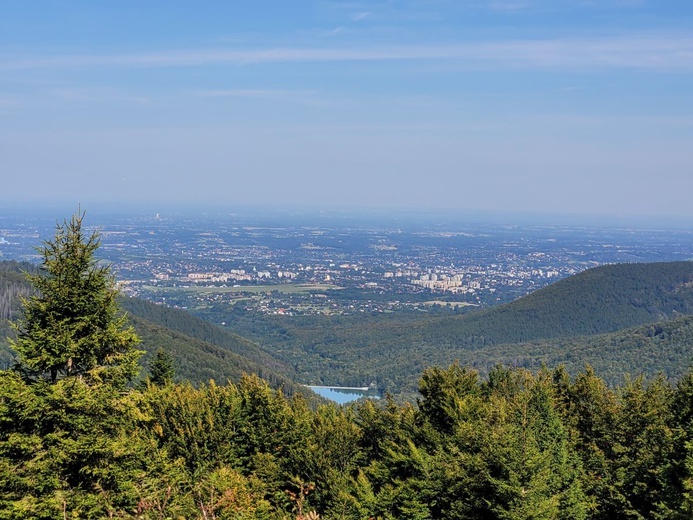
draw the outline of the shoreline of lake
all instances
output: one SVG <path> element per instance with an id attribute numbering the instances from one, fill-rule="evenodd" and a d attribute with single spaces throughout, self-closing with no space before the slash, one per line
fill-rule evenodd
<path id="1" fill-rule="evenodd" d="M 347 387 L 333 386 L 311 385 L 304 385 L 308 388 L 325 398 L 340 404 L 346 404 L 361 398 L 366 397 L 379 399 L 381 397 L 375 394 L 369 395 L 368 393 L 372 390 L 368 387 Z"/>

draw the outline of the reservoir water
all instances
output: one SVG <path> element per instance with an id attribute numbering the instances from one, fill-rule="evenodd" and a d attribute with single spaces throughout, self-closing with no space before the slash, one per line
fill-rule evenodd
<path id="1" fill-rule="evenodd" d="M 373 390 L 352 388 L 348 387 L 337 387 L 315 386 L 307 386 L 313 391 L 321 396 L 336 402 L 339 404 L 345 404 L 356 400 L 362 397 L 378 398 L 379 397 Z"/>

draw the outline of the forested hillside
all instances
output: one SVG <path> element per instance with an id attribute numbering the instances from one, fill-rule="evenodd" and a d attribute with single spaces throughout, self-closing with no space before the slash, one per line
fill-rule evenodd
<path id="1" fill-rule="evenodd" d="M 36 291 L 24 304 L 13 345 L 18 357 L 11 370 L 0 370 L 0 519 L 102 518 L 367 519 L 563 519 L 567 520 L 690 519 L 693 513 L 693 372 L 687 371 L 674 386 L 663 376 L 626 378 L 623 384 L 611 389 L 589 366 L 572 377 L 563 365 L 536 371 L 496 366 L 484 377 L 458 364 L 424 369 L 418 380 L 418 397 L 411 403 L 398 404 L 392 399 L 364 400 L 346 408 L 333 404 L 310 407 L 300 392 L 290 397 L 255 375 L 241 375 L 236 383 L 198 385 L 174 382 L 165 350 L 159 350 L 146 381 L 134 385 L 139 368 L 138 338 L 121 309 L 107 269 L 93 258 L 99 235 L 83 236 L 80 215 L 58 228 L 55 240 L 45 243 L 43 272 L 28 277 Z M 685 350 L 690 341 L 693 317 L 689 316 L 610 334 L 569 340 L 561 348 L 634 358 L 643 344 L 654 361 L 676 344 Z M 257 370 L 256 361 L 135 316 L 134 320 L 147 345 L 163 346 L 203 379 L 226 362 L 234 369 Z M 252 346 L 192 320 L 175 326 L 241 349 L 247 347 L 258 360 L 264 355 Z M 143 315 L 176 321 L 177 314 L 143 305 Z M 686 293 L 686 279 L 651 297 L 650 302 L 663 301 L 662 292 Z M 541 342 L 513 348 L 543 349 Z M 285 382 L 266 371 L 275 384 Z"/>
<path id="2" fill-rule="evenodd" d="M 458 360 L 464 365 L 477 368 L 482 374 L 488 373 L 489 367 L 499 364 L 537 370 L 543 365 L 552 366 L 564 365 L 569 373 L 575 374 L 584 369 L 585 365 L 590 365 L 611 385 L 623 385 L 628 376 L 644 375 L 652 377 L 660 373 L 674 381 L 680 379 L 689 369 L 693 360 L 693 316 L 688 315 L 677 318 L 622 330 L 612 333 L 544 340 L 514 344 L 492 345 L 479 350 L 459 352 Z"/>
<path id="3" fill-rule="evenodd" d="M 417 374 L 432 364 L 446 365 L 456 360 L 476 367 L 484 374 L 497 363 L 534 367 L 545 361 L 550 364 L 566 363 L 573 374 L 587 363 L 594 363 L 603 369 L 602 375 L 611 383 L 622 381 L 625 373 L 635 374 L 662 371 L 677 377 L 688 367 L 691 355 L 688 321 L 674 322 L 664 328 L 677 331 L 670 334 L 652 334 L 646 329 L 590 339 L 590 335 L 603 334 L 693 313 L 693 262 L 608 265 L 583 272 L 508 304 L 481 311 L 446 316 L 409 313 L 380 315 L 291 317 L 247 315 L 234 309 L 223 317 L 229 327 L 295 366 L 300 380 L 333 384 L 358 385 L 375 381 L 381 389 L 412 394 L 415 390 Z"/>
<path id="4" fill-rule="evenodd" d="M 24 262 L 6 261 L 0 262 L 0 320 L 6 320 L 15 318 L 21 308 L 20 296 L 27 296 L 31 290 L 24 273 L 29 271 L 32 272 L 36 269 L 32 264 Z"/>
<path id="5" fill-rule="evenodd" d="M 159 305 L 137 298 L 123 298 L 120 303 L 122 308 L 132 316 L 136 327 L 147 322 L 169 330 L 177 332 L 197 341 L 213 345 L 221 349 L 235 354 L 245 359 L 245 363 L 251 364 L 271 372 L 291 376 L 291 368 L 262 350 L 258 345 L 231 332 L 227 329 L 222 328 L 182 310 Z M 209 378 L 199 378 L 188 372 L 193 368 L 180 366 L 183 373 L 189 373 L 185 377 L 195 381 L 205 381 Z M 153 347 L 156 342 L 151 342 L 143 338 L 144 347 Z M 217 370 L 218 375 L 224 374 L 222 370 Z M 194 361 L 194 354 L 190 361 Z"/>
<path id="6" fill-rule="evenodd" d="M 243 374 L 256 374 L 270 383 L 273 388 L 281 388 L 289 395 L 296 393 L 313 394 L 309 390 L 293 381 L 283 373 L 273 371 L 271 367 L 280 365 L 275 362 L 270 365 L 263 365 L 218 344 L 201 340 L 174 330 L 166 328 L 133 314 L 128 317 L 142 342 L 137 346 L 147 352 L 141 361 L 144 367 L 148 367 L 157 349 L 162 348 L 173 358 L 177 381 L 184 380 L 196 383 L 207 383 L 211 380 L 224 384 L 229 381 L 239 381 Z"/>
<path id="7" fill-rule="evenodd" d="M 30 284 L 26 280 L 25 272 L 35 272 L 36 267 L 30 263 L 10 261 L 0 261 L 0 368 L 6 367 L 13 357 L 7 346 L 7 338 L 13 334 L 10 322 L 19 316 L 21 308 L 21 298 L 29 295 L 32 291 Z"/>
<path id="8" fill-rule="evenodd" d="M 573 375 L 590 362 L 611 385 L 622 382 L 625 374 L 662 372 L 676 380 L 688 366 L 691 358 L 691 321 L 684 316 L 691 312 L 693 299 L 693 262 L 609 265 L 586 271 L 506 305 L 460 315 L 425 314 L 410 312 L 381 315 L 291 317 L 248 315 L 236 308 L 223 316 L 206 316 L 229 324 L 226 329 L 182 311 L 127 297 L 121 301 L 122 306 L 131 316 L 148 354 L 143 361 L 146 366 L 157 347 L 168 347 L 177 364 L 177 377 L 195 382 L 236 380 L 243 371 L 258 373 L 294 392 L 293 380 L 307 384 L 367 385 L 374 381 L 380 389 L 413 397 L 419 373 L 433 364 L 446 365 L 457 360 L 484 373 L 498 363 L 535 369 L 543 363 L 553 366 L 562 362 Z M 0 295 L 6 313 L 18 311 L 18 294 L 30 291 L 20 269 L 36 269 L 29 264 L 0 263 Z M 12 357 L 6 345 L 0 351 L 5 365 Z M 1 320 L 4 336 L 11 333 L 6 320 Z M 636 327 L 656 321 L 657 326 Z"/>
<path id="9" fill-rule="evenodd" d="M 239 381 L 243 373 L 258 374 L 276 388 L 281 387 L 289 394 L 300 392 L 308 395 L 311 400 L 316 398 L 312 393 L 292 380 L 291 371 L 286 365 L 268 355 L 251 342 L 180 310 L 163 307 L 138 299 L 124 298 L 120 300 L 122 309 L 126 311 L 141 341 L 137 347 L 145 351 L 142 363 L 146 370 L 155 351 L 163 347 L 173 358 L 177 380 L 187 380 L 196 384 L 208 382 L 212 379 L 223 384 L 229 380 Z M 18 318 L 21 307 L 21 296 L 27 296 L 33 292 L 24 272 L 36 273 L 36 267 L 29 263 L 0 262 L 0 311 L 4 314 L 0 321 L 0 360 L 3 369 L 16 358 L 7 342 L 7 337 L 14 335 L 8 320 Z"/>
<path id="10" fill-rule="evenodd" d="M 589 335 L 614 331 L 685 314 L 693 314 L 693 262 L 652 263 L 607 265 L 591 269 L 553 284 L 510 303 L 481 312 L 432 322 L 421 334 L 425 342 L 446 346 L 476 348 L 489 344 L 514 343 L 550 338 Z"/>

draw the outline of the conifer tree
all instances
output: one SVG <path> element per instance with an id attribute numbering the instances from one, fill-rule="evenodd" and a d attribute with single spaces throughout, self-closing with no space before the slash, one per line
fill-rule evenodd
<path id="1" fill-rule="evenodd" d="M 24 313 L 17 325 L 17 338 L 11 345 L 19 357 L 18 369 L 29 380 L 46 379 L 53 383 L 63 377 L 81 375 L 99 379 L 123 382 L 131 378 L 137 371 L 137 361 L 141 353 L 134 348 L 139 340 L 131 327 L 126 326 L 126 317 L 120 313 L 116 300 L 117 292 L 108 266 L 99 264 L 94 254 L 101 242 L 98 231 L 86 236 L 82 228 L 84 212 L 72 216 L 71 220 L 57 225 L 55 237 L 38 248 L 43 260 L 38 274 L 28 274 L 28 278 L 39 294 L 24 300 Z"/>
<path id="2" fill-rule="evenodd" d="M 12 346 L 20 357 L 15 371 L 0 371 L 0 518 L 106 518 L 132 509 L 137 502 L 136 484 L 143 473 L 151 451 L 142 431 L 135 428 L 144 416 L 138 408 L 137 394 L 121 392 L 124 385 L 135 373 L 140 352 L 134 348 L 138 338 L 118 310 L 115 288 L 107 267 L 98 264 L 93 254 L 99 245 L 98 233 L 85 236 L 82 230 L 83 212 L 58 226 L 55 237 L 39 248 L 44 260 L 38 274 L 28 276 L 39 294 L 24 300 L 24 313 L 17 327 L 18 335 Z"/>
<path id="3" fill-rule="evenodd" d="M 172 355 L 163 348 L 158 348 L 155 354 L 155 358 L 151 363 L 149 368 L 150 374 L 150 378 L 151 383 L 160 386 L 165 386 L 173 383 L 175 372 Z"/>

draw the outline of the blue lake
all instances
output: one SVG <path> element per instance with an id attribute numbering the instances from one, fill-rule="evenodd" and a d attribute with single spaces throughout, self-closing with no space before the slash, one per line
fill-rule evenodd
<path id="1" fill-rule="evenodd" d="M 308 386 L 312 391 L 326 398 L 336 402 L 339 404 L 345 404 L 356 400 L 363 397 L 379 398 L 373 391 L 369 390 L 364 391 L 346 388 L 335 387 L 313 386 Z"/>

